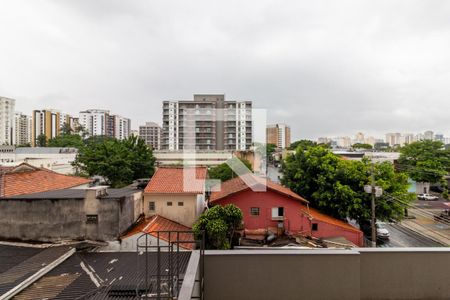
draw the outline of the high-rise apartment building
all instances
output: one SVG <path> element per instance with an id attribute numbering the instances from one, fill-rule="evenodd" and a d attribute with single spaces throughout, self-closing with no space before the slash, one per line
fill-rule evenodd
<path id="1" fill-rule="evenodd" d="M 401 137 L 402 137 L 401 133 L 387 133 L 386 136 L 386 143 L 388 143 L 391 147 L 396 145 L 400 145 L 402 144 Z"/>
<path id="2" fill-rule="evenodd" d="M 56 110 L 48 109 L 43 110 L 34 110 L 32 116 L 32 139 L 31 144 L 36 147 L 36 143 L 39 136 L 44 135 L 47 140 L 55 137 L 59 135 L 61 127 L 60 126 L 60 112 Z"/>
<path id="3" fill-rule="evenodd" d="M 91 109 L 84 111 L 80 112 L 78 122 L 83 128 L 87 132 L 88 136 L 104 136 L 113 137 L 119 139 L 125 139 L 130 136 L 131 128 L 131 120 L 117 115 L 111 115 L 109 110 Z"/>
<path id="4" fill-rule="evenodd" d="M 161 127 L 157 124 L 153 122 L 146 122 L 145 125 L 139 126 L 139 137 L 145 141 L 148 146 L 155 150 L 159 150 L 160 148 L 161 131 L 162 131 Z"/>
<path id="5" fill-rule="evenodd" d="M 231 101 L 225 100 L 225 95 L 200 95 L 194 95 L 194 100 L 167 101 L 163 101 L 163 124 L 161 149 L 174 150 L 192 149 L 199 150 L 249 150 L 253 144 L 252 125 L 252 101 Z"/>
<path id="6" fill-rule="evenodd" d="M 0 145 L 11 145 L 15 144 L 15 118 L 14 120 L 15 112 L 15 100 L 10 98 L 0 97 Z"/>
<path id="7" fill-rule="evenodd" d="M 31 144 L 32 140 L 32 117 L 30 116 L 25 115 L 19 112 L 15 112 L 15 145 L 27 145 Z"/>
<path id="8" fill-rule="evenodd" d="M 291 138 L 290 127 L 285 124 L 275 124 L 271 125 L 268 125 L 266 131 L 267 144 L 274 144 L 277 148 L 284 149 L 289 147 L 291 143 Z"/>

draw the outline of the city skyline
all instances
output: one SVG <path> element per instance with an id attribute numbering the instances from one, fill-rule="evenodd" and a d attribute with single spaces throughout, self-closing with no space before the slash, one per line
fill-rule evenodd
<path id="1" fill-rule="evenodd" d="M 268 123 L 287 123 L 291 125 L 293 139 L 341 135 L 358 129 L 373 135 L 380 135 L 387 131 L 416 132 L 430 129 L 449 135 L 447 116 L 450 93 L 448 86 L 450 62 L 447 55 L 450 45 L 448 38 L 450 3 L 443 2 L 435 6 L 419 1 L 397 2 L 351 2 L 319 1 L 313 4 L 309 2 L 291 2 L 281 6 L 272 1 L 210 3 L 202 0 L 194 3 L 149 1 L 46 1 L 31 3 L 20 1 L 4 2 L 3 7 L 8 13 L 0 21 L 0 32 L 3 44 L 8 45 L 0 50 L 0 63 L 5 71 L 0 74 L 0 95 L 18 100 L 17 110 L 29 114 L 29 108 L 52 107 L 72 113 L 87 108 L 104 108 L 132 118 L 136 126 L 147 121 L 161 122 L 161 101 L 183 98 L 196 93 L 226 94 L 229 99 L 251 99 L 257 108 L 269 109 Z M 392 11 L 402 11 L 400 18 Z"/>

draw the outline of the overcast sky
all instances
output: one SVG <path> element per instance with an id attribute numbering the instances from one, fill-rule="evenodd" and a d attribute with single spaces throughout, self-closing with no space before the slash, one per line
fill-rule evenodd
<path id="1" fill-rule="evenodd" d="M 353 135 L 358 131 L 383 136 L 387 131 L 418 132 L 430 129 L 450 135 L 450 1 L 361 1 L 316 1 L 269 1 L 263 0 L 247 1 L 189 1 L 149 0 L 137 1 L 70 0 L 38 1 L 0 0 L 0 96 L 15 98 L 17 110 L 31 115 L 31 109 L 53 108 L 75 114 L 87 108 L 104 108 L 132 119 L 133 128 L 146 121 L 161 122 L 161 100 L 191 99 L 193 93 L 225 93 L 227 99 L 252 100 L 255 107 L 268 109 L 268 122 L 285 122 L 291 126 L 294 138 L 315 138 L 321 136 Z"/>

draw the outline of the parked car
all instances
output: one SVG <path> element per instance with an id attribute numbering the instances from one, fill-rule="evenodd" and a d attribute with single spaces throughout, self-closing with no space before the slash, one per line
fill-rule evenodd
<path id="1" fill-rule="evenodd" d="M 434 195 L 428 194 L 418 194 L 417 197 L 419 200 L 428 201 L 435 201 L 439 199 L 440 198 Z"/>
<path id="2" fill-rule="evenodd" d="M 386 240 L 389 239 L 390 235 L 390 232 L 380 223 L 376 223 L 376 227 L 377 237 L 378 239 L 382 239 Z"/>
<path id="3" fill-rule="evenodd" d="M 443 193 L 444 191 L 442 187 L 438 186 L 431 186 L 430 189 L 430 191 L 432 191 L 436 193 Z"/>

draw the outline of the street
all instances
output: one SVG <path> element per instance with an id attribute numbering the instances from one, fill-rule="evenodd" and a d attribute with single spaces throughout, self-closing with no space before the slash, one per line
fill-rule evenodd
<path id="1" fill-rule="evenodd" d="M 405 227 L 399 224 L 387 223 L 382 225 L 389 230 L 390 234 L 390 239 L 385 241 L 378 241 L 378 247 L 440 247 L 444 246 L 439 243 Z"/>

